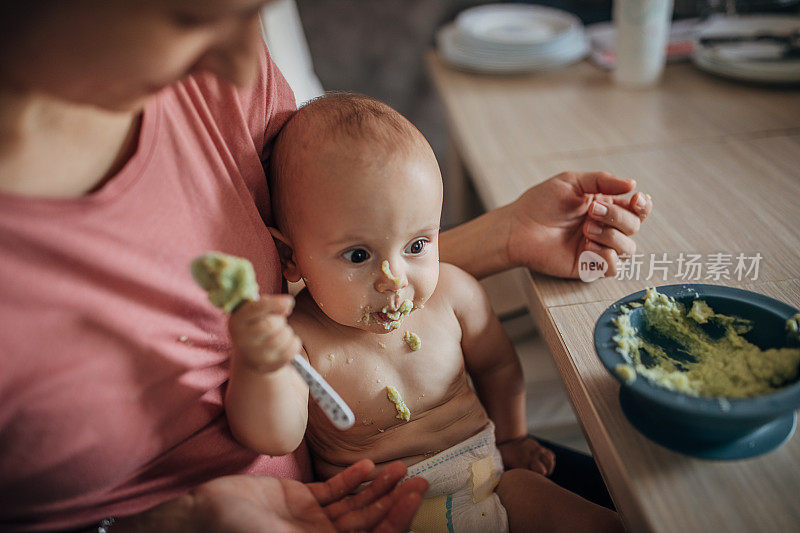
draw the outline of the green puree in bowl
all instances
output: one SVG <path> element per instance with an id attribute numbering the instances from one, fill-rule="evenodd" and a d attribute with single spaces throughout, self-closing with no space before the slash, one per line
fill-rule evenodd
<path id="1" fill-rule="evenodd" d="M 800 365 L 800 348 L 774 348 L 763 350 L 748 341 L 742 336 L 753 328 L 752 322 L 738 317 L 718 314 L 703 300 L 695 300 L 688 312 L 684 305 L 665 295 L 657 292 L 655 288 L 648 288 L 643 304 L 643 321 L 648 332 L 669 340 L 677 346 L 680 359 L 676 358 L 659 345 L 643 338 L 631 324 L 630 310 L 622 305 L 621 314 L 613 321 L 618 333 L 612 338 L 617 344 L 617 350 L 628 363 L 617 366 L 616 371 L 621 378 L 630 383 L 639 375 L 663 387 L 691 395 L 735 398 L 752 397 L 776 391 L 797 378 Z M 707 324 L 722 332 L 721 336 L 711 336 L 700 324 Z M 787 321 L 787 331 L 792 334 L 794 316 Z M 647 365 L 642 361 L 642 350 L 647 356 Z"/>

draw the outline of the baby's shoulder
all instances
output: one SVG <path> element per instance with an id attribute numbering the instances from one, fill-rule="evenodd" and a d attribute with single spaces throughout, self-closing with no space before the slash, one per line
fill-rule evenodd
<path id="1" fill-rule="evenodd" d="M 444 284 L 445 287 L 450 288 L 454 284 L 458 285 L 463 284 L 479 284 L 479 282 L 471 275 L 457 266 L 449 263 L 440 262 L 439 267 L 439 284 L 437 285 L 437 289 Z"/>
<path id="2" fill-rule="evenodd" d="M 440 271 L 435 296 L 445 302 L 457 311 L 462 309 L 471 307 L 475 302 L 483 299 L 485 294 L 483 288 L 476 278 L 465 271 L 454 265 L 447 263 L 440 263 Z"/>

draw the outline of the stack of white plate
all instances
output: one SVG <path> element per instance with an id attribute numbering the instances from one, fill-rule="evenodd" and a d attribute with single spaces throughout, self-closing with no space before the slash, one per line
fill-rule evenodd
<path id="1" fill-rule="evenodd" d="M 454 22 L 441 28 L 436 35 L 438 49 L 445 60 L 456 67 L 479 72 L 499 74 L 548 70 L 569 64 L 583 58 L 588 50 L 588 41 L 581 22 L 577 17 L 564 11 L 535 5 L 517 4 L 489 4 L 468 9 L 459 14 Z"/>
<path id="2" fill-rule="evenodd" d="M 800 17 L 792 16 L 758 15 L 749 15 L 734 17 L 715 17 L 700 29 L 692 58 L 697 67 L 715 74 L 735 79 L 758 82 L 784 84 L 789 83 L 793 84 L 800 83 L 800 58 L 785 55 L 787 45 L 767 40 L 749 40 L 745 37 L 768 34 L 773 35 L 787 35 L 800 29 Z M 700 45 L 700 39 L 718 37 L 738 37 L 743 37 L 742 41 L 708 45 Z"/>

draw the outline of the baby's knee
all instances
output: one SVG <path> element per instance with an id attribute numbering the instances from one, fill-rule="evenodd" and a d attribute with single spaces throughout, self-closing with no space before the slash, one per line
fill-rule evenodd
<path id="1" fill-rule="evenodd" d="M 623 533 L 624 529 L 616 513 L 591 502 L 559 486 L 546 477 L 530 470 L 520 469 L 512 469 L 503 474 L 496 489 L 497 494 L 508 515 L 509 524 L 511 532 L 536 530 L 547 531 L 579 531 L 605 533 Z"/>

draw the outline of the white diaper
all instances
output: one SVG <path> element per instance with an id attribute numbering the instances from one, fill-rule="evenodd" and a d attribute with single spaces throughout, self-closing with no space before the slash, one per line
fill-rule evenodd
<path id="1" fill-rule="evenodd" d="M 508 531 L 507 514 L 494 490 L 498 483 L 503 470 L 501 455 L 495 445 L 494 426 L 491 422 L 486 429 L 462 442 L 426 460 L 409 467 L 406 478 L 422 476 L 431 484 L 411 525 L 411 531 L 415 533 L 443 532 L 452 533 L 504 533 Z"/>

